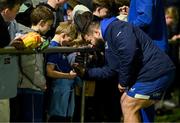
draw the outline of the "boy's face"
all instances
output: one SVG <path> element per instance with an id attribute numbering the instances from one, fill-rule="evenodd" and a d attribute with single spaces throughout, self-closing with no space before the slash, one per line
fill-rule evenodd
<path id="1" fill-rule="evenodd" d="M 47 21 L 43 21 L 40 27 L 40 33 L 43 35 L 47 33 L 47 31 L 49 31 L 53 23 L 53 20 L 49 20 Z"/>
<path id="2" fill-rule="evenodd" d="M 109 13 L 109 9 L 105 7 L 97 7 L 96 12 L 95 10 L 96 16 L 103 18 L 106 17 Z"/>
<path id="3" fill-rule="evenodd" d="M 169 26 L 173 25 L 174 23 L 174 18 L 172 16 L 168 15 L 165 16 L 166 20 L 166 24 Z"/>
<path id="4" fill-rule="evenodd" d="M 9 22 L 15 19 L 16 15 L 19 11 L 20 7 L 20 4 L 18 4 L 14 6 L 15 7 L 11 9 L 7 8 L 6 9 L 2 11 L 2 15 L 3 15 L 5 21 L 8 22 Z"/>
<path id="5" fill-rule="evenodd" d="M 61 34 L 55 34 L 54 38 L 52 39 L 60 43 L 62 47 L 63 46 L 69 46 L 71 43 L 72 39 L 68 34 L 64 33 L 59 33 Z"/>
<path id="6" fill-rule="evenodd" d="M 66 19 L 71 20 L 72 20 L 72 11 L 74 10 L 68 9 L 67 8 L 67 13 L 66 11 L 68 18 Z"/>
<path id="7" fill-rule="evenodd" d="M 101 7 L 99 14 L 100 12 L 100 17 L 102 17 L 102 18 L 107 16 L 109 12 L 109 10 L 107 8 L 103 7 L 102 9 Z"/>
<path id="8" fill-rule="evenodd" d="M 56 4 L 60 6 L 61 5 L 62 5 L 68 1 L 69 0 L 53 0 L 57 3 Z"/>
<path id="9" fill-rule="evenodd" d="M 59 35 L 60 37 L 60 42 L 62 46 L 69 46 L 70 42 L 71 44 L 72 39 L 68 34 L 64 33 L 63 33 Z"/>

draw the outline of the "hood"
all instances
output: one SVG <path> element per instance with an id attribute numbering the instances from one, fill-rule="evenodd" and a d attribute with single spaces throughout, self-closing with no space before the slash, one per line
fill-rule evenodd
<path id="1" fill-rule="evenodd" d="M 101 30 L 103 38 L 104 39 L 105 38 L 105 34 L 108 27 L 113 21 L 118 20 L 116 17 L 110 17 L 112 18 L 107 18 L 103 19 L 100 23 Z"/>

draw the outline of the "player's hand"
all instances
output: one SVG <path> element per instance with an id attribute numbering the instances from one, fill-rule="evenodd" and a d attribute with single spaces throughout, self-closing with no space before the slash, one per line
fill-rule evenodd
<path id="1" fill-rule="evenodd" d="M 85 60 L 85 54 L 83 53 L 77 53 L 76 57 L 75 58 L 75 63 L 77 63 L 79 65 L 83 65 Z"/>
<path id="2" fill-rule="evenodd" d="M 75 62 L 72 66 L 74 70 L 77 74 L 79 77 L 83 78 L 85 74 L 85 70 L 86 71 L 85 67 L 83 67 L 83 65 L 76 63 Z"/>
<path id="3" fill-rule="evenodd" d="M 121 93 L 126 92 L 124 91 L 128 88 L 126 87 L 124 87 L 119 84 L 118 83 L 118 88 Z"/>

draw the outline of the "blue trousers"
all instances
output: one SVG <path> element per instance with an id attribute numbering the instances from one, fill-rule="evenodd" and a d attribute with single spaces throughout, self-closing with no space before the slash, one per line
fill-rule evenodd
<path id="1" fill-rule="evenodd" d="M 52 82 L 51 93 L 51 97 L 49 113 L 47 113 L 51 116 L 57 116 L 68 117 L 72 117 L 74 112 L 75 104 L 74 87 L 74 80 L 62 79 L 57 79 L 53 81 Z"/>

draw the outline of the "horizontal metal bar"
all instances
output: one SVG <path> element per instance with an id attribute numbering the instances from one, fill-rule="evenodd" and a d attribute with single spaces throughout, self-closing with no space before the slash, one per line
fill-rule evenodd
<path id="1" fill-rule="evenodd" d="M 86 47 L 81 47 L 77 48 L 73 47 L 56 47 L 48 48 L 42 51 L 38 52 L 34 50 L 29 49 L 19 50 L 18 50 L 13 47 L 6 47 L 4 48 L 0 48 L 0 54 L 28 54 L 43 53 L 50 53 L 57 52 L 66 53 L 70 52 L 68 53 L 73 52 L 92 52 L 96 50 L 94 48 Z"/>

